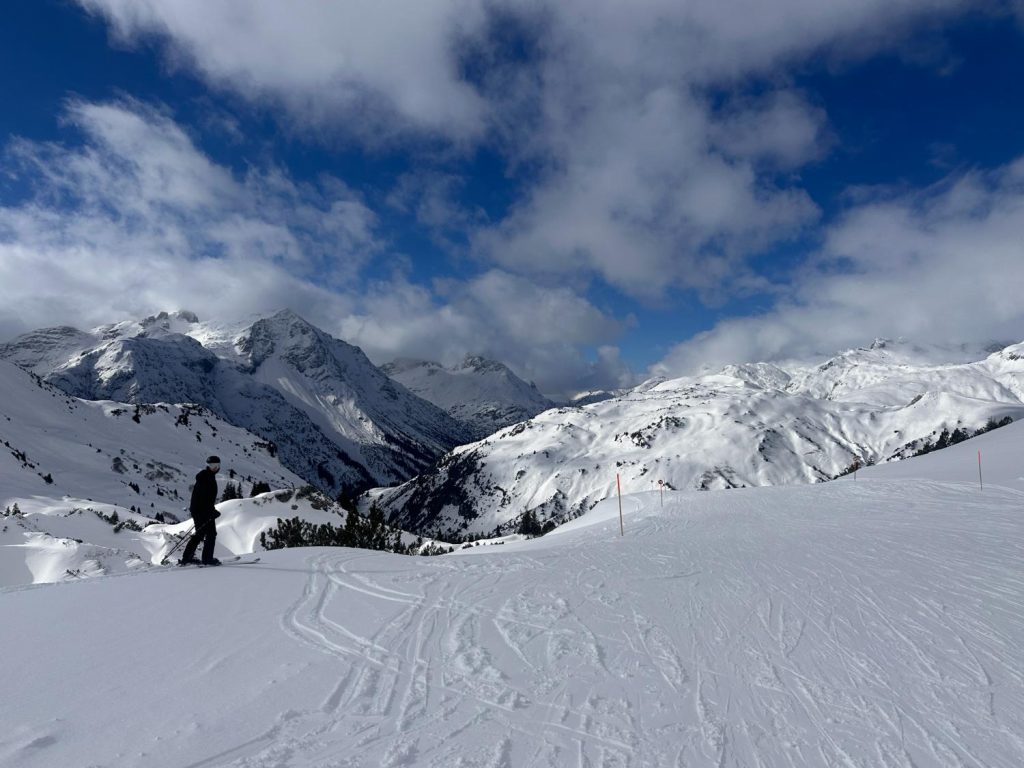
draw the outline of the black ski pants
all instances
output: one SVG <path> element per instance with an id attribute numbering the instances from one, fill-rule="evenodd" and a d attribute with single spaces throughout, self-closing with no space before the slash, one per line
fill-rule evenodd
<path id="1" fill-rule="evenodd" d="M 207 563 L 213 559 L 216 539 L 215 517 L 208 517 L 199 518 L 193 517 L 195 528 L 185 547 L 182 558 L 186 562 L 193 559 L 200 542 L 203 542 L 202 561 Z"/>

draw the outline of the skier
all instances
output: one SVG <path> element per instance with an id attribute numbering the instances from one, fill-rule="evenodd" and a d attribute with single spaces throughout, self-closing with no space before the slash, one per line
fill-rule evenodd
<path id="1" fill-rule="evenodd" d="M 213 556 L 216 539 L 216 528 L 215 521 L 220 515 L 215 506 L 217 495 L 216 475 L 220 468 L 220 458 L 214 455 L 207 458 L 206 467 L 197 474 L 190 502 L 190 512 L 194 522 L 194 529 L 191 537 L 187 543 L 179 564 L 184 565 L 198 563 L 205 565 L 220 565 L 220 561 Z M 204 542 L 201 561 L 195 560 L 195 553 L 200 541 Z"/>

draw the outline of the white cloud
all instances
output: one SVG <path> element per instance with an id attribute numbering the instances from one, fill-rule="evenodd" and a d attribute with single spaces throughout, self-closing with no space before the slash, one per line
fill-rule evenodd
<path id="1" fill-rule="evenodd" d="M 755 99 L 736 99 L 727 109 L 713 129 L 712 142 L 726 155 L 769 164 L 781 169 L 797 168 L 821 157 L 827 147 L 826 132 L 827 117 L 823 109 L 811 105 L 796 93 L 789 91 L 777 91 Z"/>
<path id="2" fill-rule="evenodd" d="M 477 251 L 508 269 L 537 274 L 592 273 L 629 296 L 655 300 L 673 289 L 696 289 L 706 301 L 764 284 L 750 269 L 750 257 L 797 235 L 817 221 L 818 209 L 790 172 L 823 156 L 830 142 L 825 112 L 787 85 L 786 68 L 805 56 L 828 50 L 835 57 L 867 54 L 897 39 L 915 20 L 939 18 L 963 5 L 955 2 L 818 2 L 798 0 L 770 3 L 671 2 L 597 3 L 559 2 L 540 67 L 537 118 L 521 126 L 523 151 L 545 160 L 544 171 L 504 220 L 476 234 Z M 752 78 L 776 84 L 774 90 L 753 98 L 743 90 Z"/>
<path id="3" fill-rule="evenodd" d="M 352 277 L 382 247 L 375 237 L 375 216 L 355 195 L 337 183 L 330 190 L 296 184 L 279 171 L 249 170 L 242 178 L 209 160 L 167 115 L 137 102 L 95 104 L 77 101 L 69 104 L 66 119 L 80 129 L 85 141 L 79 148 L 17 140 L 7 150 L 7 167 L 33 187 L 33 195 L 21 204 L 0 208 L 0 329 L 8 333 L 55 322 L 96 323 L 124 316 L 138 316 L 153 310 L 186 306 L 208 316 L 230 316 L 284 304 L 337 303 L 338 299 L 312 282 L 328 265 L 335 278 Z"/>
<path id="4" fill-rule="evenodd" d="M 545 177 L 499 226 L 477 234 L 476 247 L 507 268 L 536 273 L 558 274 L 583 270 L 597 273 L 603 280 L 633 296 L 657 297 L 671 287 L 693 287 L 710 292 L 747 277 L 743 257 L 815 220 L 817 208 L 804 192 L 779 188 L 768 180 L 759 179 L 753 161 L 724 155 L 712 149 L 712 137 L 718 130 L 699 100 L 664 89 L 640 95 L 627 107 L 618 101 L 591 106 L 585 119 L 573 125 L 560 164 Z"/>
<path id="5" fill-rule="evenodd" d="M 469 137 L 479 134 L 485 122 L 486 105 L 472 87 L 461 79 L 455 45 L 461 36 L 471 34 L 483 21 L 483 0 L 410 0 L 394 3 L 327 3 L 316 0 L 219 0 L 78 0 L 88 11 L 105 16 L 122 41 L 133 42 L 154 36 L 166 40 L 173 65 L 194 69 L 214 86 L 233 90 L 252 100 L 282 105 L 305 124 L 327 125 L 359 116 L 355 131 L 367 138 L 411 127 Z"/>
<path id="6" fill-rule="evenodd" d="M 752 291 L 779 291 L 751 268 L 751 257 L 817 224 L 819 208 L 799 186 L 799 170 L 828 151 L 828 116 L 792 86 L 786 71 L 808 57 L 859 58 L 893 45 L 918 23 L 935 24 L 978 3 L 956 0 L 780 0 L 774 3 L 658 0 L 406 0 L 384 4 L 324 3 L 317 0 L 77 0 L 130 45 L 159 40 L 173 66 L 189 69 L 212 85 L 287 115 L 283 122 L 315 133 L 395 144 L 414 164 L 407 184 L 391 200 L 455 251 L 462 243 L 453 230 L 466 229 L 472 254 L 483 261 L 483 277 L 430 290 L 396 279 L 366 294 L 354 289 L 367 262 L 383 253 L 377 215 L 344 183 L 300 184 L 283 171 L 259 167 L 240 175 L 210 160 L 169 117 L 139 104 L 72 105 L 69 116 L 87 136 L 83 149 L 21 143 L 13 158 L 39 175 L 39 195 L 22 205 L 0 210 L 0 278 L 12 279 L 14 302 L 0 312 L 0 328 L 41 324 L 27 319 L 59 311 L 110 320 L 110 305 L 128 314 L 185 304 L 206 315 L 297 303 L 314 321 L 345 328 L 372 351 L 440 357 L 482 350 L 514 363 L 520 372 L 559 387 L 558 365 L 577 377 L 604 367 L 606 379 L 617 376 L 613 353 L 589 362 L 575 350 L 615 340 L 617 325 L 572 290 L 598 278 L 630 296 L 653 300 L 674 289 L 696 289 L 705 300 Z M 666 364 L 682 368 L 704 358 L 807 347 L 833 333 L 879 326 L 884 315 L 899 327 L 878 327 L 886 335 L 922 324 L 911 300 L 903 315 L 859 298 L 867 288 L 887 296 L 885 275 L 908 282 L 916 277 L 910 267 L 888 272 L 871 262 L 874 245 L 895 255 L 918 239 L 935 250 L 923 258 L 950 279 L 967 251 L 943 251 L 978 228 L 994 237 L 999 217 L 927 214 L 938 199 L 992 198 L 994 180 L 963 178 L 962 189 L 859 205 L 831 234 L 823 257 L 761 328 L 736 320 L 677 350 Z M 459 178 L 418 165 L 427 149 L 431 169 L 480 146 L 501 152 L 521 196 L 499 222 L 458 204 Z M 958 220 L 963 228 L 941 243 L 928 238 L 929 228 L 946 228 Z M 868 223 L 893 234 L 871 246 Z M 38 297 L 50 292 L 48 309 L 16 297 Z M 769 90 L 752 97 L 750 80 Z M 517 301 L 535 316 L 516 316 Z"/>
<path id="7" fill-rule="evenodd" d="M 680 374 L 733 362 L 768 360 L 831 353 L 881 337 L 903 336 L 913 341 L 949 344 L 1024 340 L 1024 239 L 1024 158 L 991 172 L 976 171 L 955 175 L 927 191 L 860 201 L 826 232 L 825 244 L 817 259 L 796 273 L 790 292 L 771 313 L 725 321 L 710 331 L 676 347 L 655 369 L 662 374 Z"/>
<path id="8" fill-rule="evenodd" d="M 432 291 L 397 278 L 368 287 L 363 304 L 364 310 L 345 317 L 337 328 L 341 336 L 360 346 L 378 364 L 400 357 L 420 358 L 452 364 L 462 360 L 467 353 L 480 354 L 503 361 L 527 380 L 534 380 L 544 392 L 560 396 L 584 388 L 623 386 L 634 379 L 631 370 L 617 358 L 617 351 L 604 343 L 622 333 L 621 325 L 566 287 L 545 287 L 499 270 L 492 270 L 467 281 L 440 281 Z M 590 362 L 580 350 L 587 347 L 608 347 Z"/>
<path id="9" fill-rule="evenodd" d="M 774 2 L 554 0 L 410 0 L 381 4 L 261 0 L 78 0 L 85 8 L 108 19 L 120 38 L 132 42 L 158 37 L 177 64 L 191 68 L 212 83 L 258 102 L 284 106 L 297 124 L 342 132 L 373 143 L 416 134 L 446 138 L 461 149 L 481 142 L 501 148 L 513 169 L 541 167 L 505 220 L 488 226 L 477 217 L 468 221 L 477 257 L 521 274 L 596 275 L 631 296 L 657 297 L 674 288 L 696 288 L 708 296 L 743 289 L 758 280 L 748 269 L 749 256 L 797 233 L 816 218 L 817 208 L 792 178 L 777 175 L 821 156 L 829 142 L 825 115 L 786 85 L 785 68 L 804 57 L 824 52 L 837 59 L 865 56 L 895 42 L 918 21 L 931 23 L 976 4 L 968 0 L 781 0 Z M 437 232 L 439 217 L 466 213 L 433 194 L 419 210 Z M 744 94 L 743 85 L 751 75 L 776 84 L 776 91 L 755 99 Z"/>
<path id="10" fill-rule="evenodd" d="M 136 101 L 100 104 L 77 101 L 68 105 L 67 120 L 81 131 L 83 142 L 77 146 L 17 141 L 8 148 L 6 166 L 31 184 L 34 192 L 22 203 L 0 207 L 0 338 L 34 328 L 62 324 L 86 327 L 180 307 L 193 310 L 202 318 L 234 320 L 288 306 L 329 331 L 364 347 L 380 363 L 402 354 L 454 362 L 469 353 L 485 353 L 502 360 L 545 386 L 570 389 L 572 377 L 605 376 L 612 366 L 591 367 L 579 348 L 604 344 L 619 335 L 620 325 L 567 288 L 544 288 L 503 272 L 490 271 L 468 281 L 447 280 L 430 289 L 413 285 L 400 275 L 366 287 L 364 269 L 382 258 L 399 262 L 380 239 L 377 215 L 339 180 L 323 179 L 316 186 L 297 183 L 279 169 L 249 169 L 241 176 L 212 161 L 167 114 Z"/>

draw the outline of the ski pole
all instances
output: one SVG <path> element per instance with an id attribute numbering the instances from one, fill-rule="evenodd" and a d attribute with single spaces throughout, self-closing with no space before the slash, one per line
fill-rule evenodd
<path id="1" fill-rule="evenodd" d="M 193 526 L 187 534 L 182 536 L 172 548 L 162 557 L 161 562 L 162 565 L 167 563 L 169 559 L 191 536 L 196 530 L 194 522 Z"/>
<path id="2" fill-rule="evenodd" d="M 197 527 L 193 521 L 193 528 L 189 531 L 187 535 L 182 536 L 175 545 L 161 560 L 161 564 L 166 564 L 171 556 L 186 542 L 193 536 L 206 527 L 211 521 L 209 520 Z"/>

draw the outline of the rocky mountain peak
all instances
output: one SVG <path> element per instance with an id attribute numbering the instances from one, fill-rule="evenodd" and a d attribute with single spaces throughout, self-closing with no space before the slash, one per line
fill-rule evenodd
<path id="1" fill-rule="evenodd" d="M 525 382 L 503 363 L 477 355 L 467 355 L 461 363 L 452 367 L 445 367 L 438 363 L 403 359 L 397 360 L 381 369 L 388 375 L 419 396 L 433 403 L 455 418 L 468 425 L 476 438 L 484 437 L 503 427 L 520 422 L 554 406 L 532 384 Z"/>
<path id="2" fill-rule="evenodd" d="M 397 376 L 414 370 L 421 369 L 427 373 L 427 375 L 432 375 L 444 370 L 443 366 L 436 362 L 412 358 L 402 357 L 380 366 L 380 370 L 386 375 L 393 378 Z"/>
<path id="3" fill-rule="evenodd" d="M 467 355 L 464 359 L 461 366 L 462 369 L 484 374 L 489 373 L 514 375 L 508 367 L 501 363 L 484 357 L 479 355 Z"/>
<path id="4" fill-rule="evenodd" d="M 172 312 L 162 311 L 154 315 L 149 316 L 141 321 L 141 325 L 146 326 L 150 326 L 159 324 L 167 328 L 176 321 L 189 324 L 196 324 L 200 322 L 198 317 L 195 313 L 183 309 Z"/>

